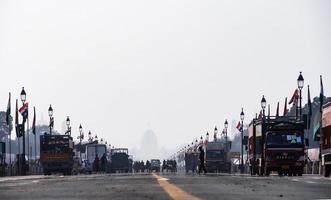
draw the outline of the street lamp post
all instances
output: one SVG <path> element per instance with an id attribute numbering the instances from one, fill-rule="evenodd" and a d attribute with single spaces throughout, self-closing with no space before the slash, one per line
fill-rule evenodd
<path id="1" fill-rule="evenodd" d="M 48 111 L 48 112 L 50 119 L 49 130 L 50 128 L 50 135 L 52 135 L 52 130 L 54 123 L 52 115 L 53 117 L 53 109 L 51 105 L 50 104 Z"/>
<path id="2" fill-rule="evenodd" d="M 92 134 L 90 130 L 88 133 L 88 139 L 89 143 L 93 142 Z"/>
<path id="3" fill-rule="evenodd" d="M 218 141 L 217 140 L 217 134 L 218 130 L 216 126 L 215 125 L 214 132 L 214 142 Z"/>
<path id="4" fill-rule="evenodd" d="M 206 140 L 208 143 L 209 139 L 209 133 L 207 131 L 206 136 Z"/>
<path id="5" fill-rule="evenodd" d="M 245 172 L 244 171 L 244 169 L 243 166 L 244 168 L 243 161 L 243 124 L 244 116 L 243 107 L 242 110 L 240 114 L 241 124 L 241 173 Z"/>
<path id="6" fill-rule="evenodd" d="M 83 133 L 82 125 L 80 123 L 79 130 L 79 142 L 80 140 L 79 144 L 80 150 L 79 148 L 80 156 L 81 161 L 82 159 L 81 153 L 82 147 L 81 142 L 84 136 Z"/>
<path id="7" fill-rule="evenodd" d="M 65 133 L 71 136 L 71 129 L 70 124 L 70 120 L 69 116 L 67 116 L 66 122 L 67 128 L 67 132 Z"/>
<path id="8" fill-rule="evenodd" d="M 225 137 L 226 145 L 226 149 L 228 146 L 227 142 L 228 144 L 227 135 L 228 122 L 226 119 L 224 123 L 225 133 Z"/>
<path id="9" fill-rule="evenodd" d="M 22 131 L 23 142 L 22 140 L 23 145 L 22 156 L 22 166 L 21 164 L 22 170 L 21 168 L 22 175 L 25 175 L 26 173 L 26 167 L 25 152 L 26 152 L 25 149 L 25 122 L 27 118 L 24 116 L 23 115 L 22 129 L 23 133 Z M 22 104 L 24 105 L 24 104 L 26 100 L 26 93 L 24 89 L 24 87 L 22 87 L 22 90 L 20 94 Z M 29 149 L 28 150 L 29 152 Z"/>
<path id="10" fill-rule="evenodd" d="M 300 72 L 299 77 L 298 76 L 297 82 L 299 90 L 299 112 L 300 118 L 299 117 L 300 121 L 302 117 L 302 90 L 304 86 L 304 79 L 302 75 L 302 72 Z"/>
<path id="11" fill-rule="evenodd" d="M 263 114 L 262 118 L 263 124 L 262 122 L 262 130 L 264 127 L 263 128 L 264 124 L 265 116 L 266 100 L 263 94 L 261 101 L 261 106 Z M 263 130 L 262 131 L 262 136 L 261 134 L 262 139 L 261 146 L 262 151 L 261 154 L 261 166 L 264 166 L 264 144 L 263 146 L 265 138 L 263 131 Z M 265 172 L 263 171 L 265 170 L 261 169 L 261 173 Z"/>
<path id="12" fill-rule="evenodd" d="M 264 96 L 263 94 L 261 101 L 261 109 L 262 107 L 263 116 L 262 116 L 264 119 L 265 115 L 266 101 L 265 97 Z"/>

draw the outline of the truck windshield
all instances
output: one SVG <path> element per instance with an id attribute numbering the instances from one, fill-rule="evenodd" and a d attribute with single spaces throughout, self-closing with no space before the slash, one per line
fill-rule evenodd
<path id="1" fill-rule="evenodd" d="M 103 156 L 103 154 L 107 153 L 106 152 L 106 146 L 101 144 L 99 145 L 87 146 L 87 160 L 91 163 L 93 162 L 96 156 L 97 154 L 99 159 Z"/>
<path id="2" fill-rule="evenodd" d="M 206 157 L 211 158 L 219 158 L 224 156 L 224 151 L 222 150 L 207 150 L 206 153 Z"/>
<path id="3" fill-rule="evenodd" d="M 284 132 L 272 132 L 267 134 L 267 139 L 266 137 L 267 145 L 270 146 L 280 146 L 278 145 L 285 146 L 301 146 L 303 143 L 303 139 L 302 135 L 298 133 Z"/>

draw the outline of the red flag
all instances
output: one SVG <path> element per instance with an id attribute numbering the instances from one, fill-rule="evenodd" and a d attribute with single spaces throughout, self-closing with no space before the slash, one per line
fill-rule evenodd
<path id="1" fill-rule="evenodd" d="M 293 104 L 291 103 L 296 104 L 297 101 L 299 96 L 299 91 L 300 90 L 296 89 L 293 94 L 291 100 L 290 99 L 289 104 Z"/>
<path id="2" fill-rule="evenodd" d="M 240 121 L 239 121 L 236 127 L 240 132 L 241 130 L 241 125 Z"/>
<path id="3" fill-rule="evenodd" d="M 24 103 L 23 105 L 19 110 L 19 111 L 23 117 L 23 118 L 25 121 L 28 117 L 28 103 Z"/>

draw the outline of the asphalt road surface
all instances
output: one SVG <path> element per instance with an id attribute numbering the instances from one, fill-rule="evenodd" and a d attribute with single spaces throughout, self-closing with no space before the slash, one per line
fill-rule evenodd
<path id="1" fill-rule="evenodd" d="M 113 175 L 105 174 L 84 175 L 72 176 L 37 176 L 15 177 L 4 177 L 0 178 L 0 199 L 23 199 L 44 200 L 55 199 L 59 200 L 66 199 L 109 199 L 116 200 L 135 199 L 139 200 L 146 199 L 153 199 L 158 200 L 167 199 L 191 199 L 195 200 L 202 199 L 208 199 L 212 200 L 221 199 L 265 199 L 269 200 L 276 199 L 331 199 L 331 179 L 315 176 L 291 177 L 280 177 L 276 176 L 264 177 L 252 177 L 245 175 L 187 175 L 165 174 L 117 174 Z"/>

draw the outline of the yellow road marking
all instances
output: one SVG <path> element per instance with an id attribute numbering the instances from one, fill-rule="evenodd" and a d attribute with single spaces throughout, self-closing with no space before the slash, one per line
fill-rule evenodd
<path id="1" fill-rule="evenodd" d="M 178 187 L 172 184 L 167 181 L 169 179 L 166 179 L 153 173 L 153 175 L 157 180 L 159 184 L 169 195 L 173 200 L 200 200 L 199 198 L 192 195 L 184 191 Z"/>

